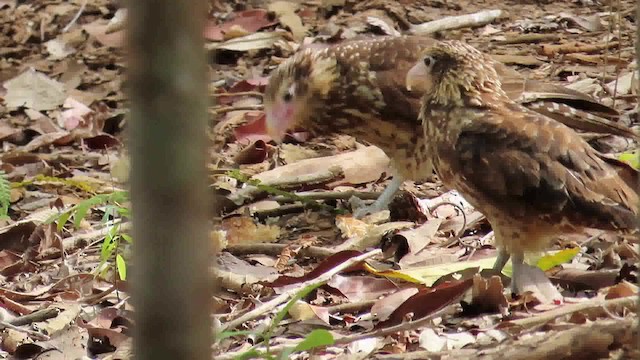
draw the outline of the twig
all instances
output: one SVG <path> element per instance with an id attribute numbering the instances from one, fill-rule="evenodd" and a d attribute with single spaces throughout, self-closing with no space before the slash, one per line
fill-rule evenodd
<path id="1" fill-rule="evenodd" d="M 524 34 L 513 37 L 509 37 L 503 40 L 496 41 L 496 43 L 501 44 L 511 44 L 532 43 L 536 43 L 546 41 L 550 42 L 559 40 L 560 36 L 556 34 Z"/>
<path id="2" fill-rule="evenodd" d="M 575 304 L 568 305 L 528 318 L 514 320 L 502 323 L 506 325 L 513 325 L 528 328 L 545 324 L 561 316 L 568 315 L 577 312 L 584 312 L 600 314 L 605 313 L 602 308 L 605 308 L 609 311 L 616 311 L 622 308 L 627 308 L 632 311 L 636 311 L 638 299 L 636 295 L 609 300 L 603 300 L 597 299 Z"/>
<path id="3" fill-rule="evenodd" d="M 546 44 L 541 46 L 540 52 L 544 55 L 548 57 L 552 57 L 558 54 L 562 54 L 582 52 L 587 53 L 595 52 L 611 48 L 615 48 L 619 47 L 620 43 L 616 41 L 608 42 L 601 44 L 583 44 L 575 42 L 567 43 L 558 45 L 552 44 Z"/>
<path id="4" fill-rule="evenodd" d="M 428 34 L 440 31 L 457 29 L 467 27 L 475 27 L 484 25 L 491 22 L 502 15 L 502 10 L 488 10 L 471 14 L 456 16 L 452 16 L 429 22 L 417 25 L 411 26 L 410 32 L 414 34 Z"/>
<path id="5" fill-rule="evenodd" d="M 263 97 L 263 93 L 256 91 L 247 91 L 243 92 L 234 92 L 228 93 L 230 92 L 220 93 L 215 93 L 211 95 L 214 97 L 223 97 L 244 96 L 254 96 Z"/>
<path id="6" fill-rule="evenodd" d="M 50 337 L 46 335 L 36 331 L 34 331 L 16 326 L 4 321 L 0 321 L 0 328 L 8 328 L 17 331 L 22 332 L 27 334 L 32 338 L 36 340 L 42 341 L 46 341 L 50 340 Z"/>
<path id="7" fill-rule="evenodd" d="M 271 209 L 259 210 L 253 212 L 253 215 L 259 219 L 259 220 L 263 220 L 267 218 L 274 218 L 290 214 L 302 213 L 307 206 L 304 204 L 289 204 L 285 205 L 282 205 L 276 208 Z"/>
<path id="8" fill-rule="evenodd" d="M 15 326 L 20 326 L 30 324 L 34 322 L 40 322 L 56 317 L 60 313 L 59 309 L 51 307 L 49 308 L 38 310 L 26 315 L 18 317 L 8 322 Z"/>
<path id="9" fill-rule="evenodd" d="M 83 12 L 87 4 L 88 0 L 84 0 L 80 8 L 74 17 L 62 30 L 63 33 L 67 32 L 70 28 L 70 27 L 74 25 L 79 18 L 80 16 Z"/>
<path id="10" fill-rule="evenodd" d="M 287 193 L 284 189 L 321 184 L 340 178 L 344 176 L 342 169 L 338 167 L 332 167 L 321 172 L 296 176 L 279 178 L 275 181 L 267 181 L 256 184 L 251 184 L 252 179 L 232 172 L 228 175 L 241 182 L 248 183 L 248 186 L 238 191 L 229 197 L 230 200 L 239 205 L 243 204 L 246 199 L 254 199 L 263 193 L 268 193 L 285 198 L 289 198 L 292 201 L 299 201 L 311 205 L 314 200 L 298 196 L 294 193 Z"/>
<path id="11" fill-rule="evenodd" d="M 380 249 L 376 249 L 356 257 L 351 258 L 319 276 L 314 279 L 301 283 L 295 288 L 290 289 L 274 298 L 271 300 L 260 305 L 253 310 L 235 319 L 223 324 L 220 331 L 231 330 L 241 325 L 246 322 L 257 318 L 273 310 L 278 306 L 288 301 L 293 296 L 302 289 L 314 284 L 322 283 L 327 281 L 336 274 L 348 268 L 369 258 L 382 253 Z"/>
<path id="12" fill-rule="evenodd" d="M 313 192 L 308 191 L 306 192 L 295 192 L 294 194 L 303 198 L 311 200 L 347 200 L 354 196 L 359 198 L 363 200 L 376 200 L 380 196 L 381 192 L 371 192 L 349 191 L 335 191 Z M 272 198 L 272 200 L 282 203 L 290 202 L 295 201 L 289 197 L 283 196 L 277 196 Z"/>
<path id="13" fill-rule="evenodd" d="M 333 314 L 341 312 L 341 313 L 354 312 L 360 311 L 364 309 L 369 309 L 378 301 L 374 300 L 365 300 L 363 301 L 355 302 L 351 303 L 347 303 L 325 307 L 329 314 Z"/>
<path id="14" fill-rule="evenodd" d="M 263 110 L 263 106 L 264 105 L 260 104 L 258 105 L 254 105 L 232 106 L 227 106 L 213 107 L 212 110 L 215 114 L 223 114 L 228 112 L 237 111 L 256 111 Z"/>
<path id="15" fill-rule="evenodd" d="M 235 255 L 262 254 L 274 256 L 277 256 L 281 254 L 283 250 L 290 246 L 289 244 L 258 243 L 257 243 L 255 244 L 241 244 L 227 247 L 225 250 Z M 329 248 L 313 246 L 304 247 L 300 250 L 299 255 L 317 258 L 325 258 L 335 254 L 334 250 Z"/>

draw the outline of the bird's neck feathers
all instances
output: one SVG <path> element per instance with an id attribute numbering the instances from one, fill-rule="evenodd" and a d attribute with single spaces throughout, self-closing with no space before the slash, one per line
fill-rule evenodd
<path id="1" fill-rule="evenodd" d="M 492 64 L 488 64 L 481 62 L 477 62 L 472 65 L 467 65 L 462 68 L 452 69 L 443 73 L 432 88 L 426 95 L 427 101 L 426 100 L 427 107 L 436 108 L 475 107 L 481 107 L 485 108 L 490 107 L 494 99 L 503 97 L 508 99 L 506 93 L 502 90 L 500 80 Z"/>
<path id="2" fill-rule="evenodd" d="M 319 96 L 323 98 L 327 98 L 338 79 L 338 74 L 337 63 L 335 58 L 323 56 L 323 51 L 311 55 L 312 59 L 310 67 L 309 79 L 309 88 L 311 96 Z"/>

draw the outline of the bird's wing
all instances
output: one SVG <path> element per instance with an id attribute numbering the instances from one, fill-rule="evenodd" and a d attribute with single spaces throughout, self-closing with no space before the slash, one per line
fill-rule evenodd
<path id="1" fill-rule="evenodd" d="M 461 129 L 455 142 L 455 154 L 449 155 L 454 160 L 449 162 L 465 186 L 478 193 L 492 205 L 521 216 L 537 216 L 554 222 L 566 219 L 576 225 L 610 229 L 638 229 L 638 193 L 622 180 L 614 168 L 615 164 L 605 162 L 600 155 L 572 130 L 554 120 L 536 113 L 514 103 L 507 103 L 489 110 L 476 111 L 469 122 L 469 112 L 465 115 L 468 120 Z"/>
<path id="2" fill-rule="evenodd" d="M 612 108 L 581 92 L 566 87 L 534 80 L 526 79 L 516 71 L 496 61 L 495 68 L 501 78 L 502 88 L 511 99 L 537 112 L 550 117 L 574 129 L 601 134 L 609 134 L 621 136 L 640 141 L 640 136 L 628 127 L 618 122 L 619 112 Z"/>

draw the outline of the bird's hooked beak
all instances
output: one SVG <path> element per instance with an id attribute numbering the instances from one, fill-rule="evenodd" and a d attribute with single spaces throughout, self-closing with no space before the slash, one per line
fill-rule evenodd
<path id="1" fill-rule="evenodd" d="M 430 83 L 428 70 L 421 58 L 411 69 L 410 69 L 406 75 L 405 81 L 405 85 L 408 91 L 417 92 L 425 92 L 430 85 Z"/>
<path id="2" fill-rule="evenodd" d="M 266 132 L 272 139 L 278 143 L 282 142 L 282 141 L 288 129 L 289 131 L 294 125 L 294 113 L 293 104 L 285 103 L 278 104 L 275 104 L 266 108 Z"/>

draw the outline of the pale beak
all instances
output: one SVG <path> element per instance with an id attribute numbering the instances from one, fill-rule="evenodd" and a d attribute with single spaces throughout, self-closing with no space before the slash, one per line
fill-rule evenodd
<path id="1" fill-rule="evenodd" d="M 291 128 L 293 124 L 291 123 L 292 117 L 286 109 L 270 108 L 272 109 L 266 109 L 265 113 L 266 115 L 266 133 L 277 143 L 281 143 L 287 131 Z"/>
<path id="2" fill-rule="evenodd" d="M 408 90 L 414 92 L 424 92 L 428 89 L 429 83 L 429 77 L 428 70 L 423 61 L 421 60 L 414 65 L 408 72 L 405 79 L 405 85 Z"/>

